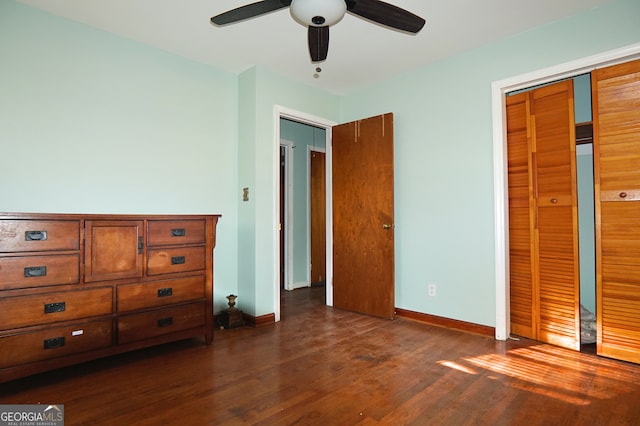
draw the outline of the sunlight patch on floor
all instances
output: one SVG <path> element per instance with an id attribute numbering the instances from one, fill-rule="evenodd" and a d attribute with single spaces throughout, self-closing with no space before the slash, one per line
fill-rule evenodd
<path id="1" fill-rule="evenodd" d="M 472 374 L 474 375 L 478 374 L 476 371 L 469 367 L 453 361 L 446 361 L 442 360 L 437 362 L 438 364 L 457 370 L 468 374 Z"/>
<path id="2" fill-rule="evenodd" d="M 514 379 L 504 383 L 515 388 L 543 395 L 576 405 L 587 405 L 596 400 L 612 399 L 632 391 L 637 380 L 639 370 L 637 366 L 629 366 L 613 360 L 595 360 L 589 355 L 585 355 L 562 348 L 542 344 L 533 346 L 508 350 L 503 354 L 488 354 L 464 358 L 457 361 L 445 360 L 437 361 L 440 365 L 469 374 L 479 375 L 478 368 Z M 499 380 L 500 376 L 487 377 Z"/>

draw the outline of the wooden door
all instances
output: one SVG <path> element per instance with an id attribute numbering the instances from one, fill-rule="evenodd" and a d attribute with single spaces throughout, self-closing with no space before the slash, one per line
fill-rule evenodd
<path id="1" fill-rule="evenodd" d="M 143 276 L 143 221 L 127 220 L 119 220 L 109 221 L 98 220 L 96 221 L 87 221 L 85 235 L 85 281 L 88 282 L 139 277 Z"/>
<path id="2" fill-rule="evenodd" d="M 594 125 L 594 159 L 596 220 L 597 318 L 597 354 L 638 363 L 640 359 L 640 60 L 596 70 L 592 74 L 592 90 Z"/>
<path id="3" fill-rule="evenodd" d="M 580 349 L 579 304 L 579 275 L 575 135 L 572 81 L 568 80 L 509 97 L 507 101 L 507 133 L 509 201 L 511 325 L 513 333 L 576 350 Z"/>
<path id="4" fill-rule="evenodd" d="M 532 91 L 531 113 L 533 118 L 533 154 L 534 192 L 536 196 L 535 238 L 536 238 L 539 284 L 539 313 L 538 331 L 540 340 L 576 350 L 580 350 L 579 280 L 576 163 L 575 150 L 575 127 L 572 80 L 567 80 Z"/>
<path id="5" fill-rule="evenodd" d="M 394 185 L 393 114 L 382 115 L 336 126 L 332 130 L 333 258 L 333 302 L 335 307 L 366 314 L 392 319 L 394 315 L 394 216 L 393 195 Z"/>
<path id="6" fill-rule="evenodd" d="M 534 197 L 530 130 L 531 126 L 530 93 L 521 93 L 506 98 L 507 132 L 508 176 L 509 239 L 510 283 L 510 303 L 511 333 L 536 340 L 539 308 L 538 304 L 537 285 L 534 285 L 534 279 L 537 275 L 535 268 L 534 223 L 533 201 Z"/>
<path id="7" fill-rule="evenodd" d="M 311 257 L 310 261 L 311 265 L 311 283 L 322 283 L 326 278 L 326 192 L 325 153 L 311 150 L 310 155 L 310 223 Z"/>

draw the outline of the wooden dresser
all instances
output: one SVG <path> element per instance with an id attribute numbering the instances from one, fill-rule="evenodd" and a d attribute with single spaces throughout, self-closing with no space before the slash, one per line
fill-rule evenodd
<path id="1" fill-rule="evenodd" d="M 215 244 L 215 230 L 219 215 L 107 215 L 0 213 L 0 382 L 109 355 L 182 339 L 201 337 L 207 345 L 213 341 L 213 252 Z"/>

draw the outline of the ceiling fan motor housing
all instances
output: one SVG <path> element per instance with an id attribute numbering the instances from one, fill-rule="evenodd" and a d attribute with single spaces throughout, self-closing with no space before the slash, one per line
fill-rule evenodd
<path id="1" fill-rule="evenodd" d="M 292 0 L 290 7 L 290 12 L 292 16 L 296 21 L 305 26 L 330 26 L 336 24 L 343 18 L 346 11 L 346 4 L 344 0 Z"/>

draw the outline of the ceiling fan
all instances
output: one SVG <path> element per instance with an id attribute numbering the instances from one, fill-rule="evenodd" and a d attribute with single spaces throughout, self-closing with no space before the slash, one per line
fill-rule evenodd
<path id="1" fill-rule="evenodd" d="M 234 23 L 289 7 L 292 17 L 300 24 L 308 27 L 308 43 L 311 60 L 315 63 L 323 61 L 327 58 L 329 41 L 329 27 L 339 22 L 344 16 L 346 12 L 393 29 L 415 34 L 421 30 L 425 23 L 424 19 L 406 10 L 379 0 L 263 0 L 233 9 L 211 18 L 211 22 L 218 27 Z"/>

